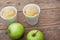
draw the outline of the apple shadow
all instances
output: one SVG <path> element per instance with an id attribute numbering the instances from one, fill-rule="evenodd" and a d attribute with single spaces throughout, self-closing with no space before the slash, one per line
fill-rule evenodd
<path id="1" fill-rule="evenodd" d="M 22 40 L 24 37 L 24 33 L 21 38 L 20 38 L 17 40 Z"/>

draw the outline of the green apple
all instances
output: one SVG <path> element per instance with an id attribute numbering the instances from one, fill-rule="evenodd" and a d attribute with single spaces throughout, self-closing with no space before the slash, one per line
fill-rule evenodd
<path id="1" fill-rule="evenodd" d="M 44 40 L 44 36 L 42 32 L 38 30 L 34 30 L 30 31 L 27 35 L 27 38 L 25 39 L 30 40 Z"/>
<path id="2" fill-rule="evenodd" d="M 18 39 L 22 37 L 20 36 L 22 36 L 24 32 L 24 28 L 22 24 L 18 23 L 14 23 L 10 25 L 9 25 L 8 29 L 8 33 L 11 38 L 14 39 Z"/>

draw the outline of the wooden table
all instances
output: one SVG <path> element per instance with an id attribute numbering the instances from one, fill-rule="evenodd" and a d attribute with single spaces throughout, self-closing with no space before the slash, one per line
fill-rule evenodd
<path id="1" fill-rule="evenodd" d="M 22 24 L 23 24 L 25 28 L 25 32 L 23 38 L 22 36 L 21 40 L 26 40 L 26 36 L 29 31 L 35 29 L 42 31 L 44 34 L 45 40 L 60 40 L 60 0 L 0 0 L 0 11 L 3 7 L 11 5 L 16 7 L 18 11 L 17 21 Z M 33 26 L 32 26 L 28 24 L 27 23 L 23 15 L 22 11 L 23 7 L 27 4 L 30 4 L 28 3 L 33 3 L 38 4 L 41 8 L 41 12 L 39 17 L 39 21 L 38 24 L 37 24 Z M 11 40 L 11 38 L 9 38 L 7 31 L 8 26 L 6 22 L 1 18 L 0 19 L 0 40 Z"/>

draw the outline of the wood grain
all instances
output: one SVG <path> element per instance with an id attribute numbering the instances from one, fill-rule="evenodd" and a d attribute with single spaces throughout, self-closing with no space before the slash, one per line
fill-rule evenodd
<path id="1" fill-rule="evenodd" d="M 23 24 L 25 28 L 34 27 L 41 27 L 54 26 L 60 26 L 60 9 L 53 9 L 49 10 L 41 10 L 40 17 L 39 15 L 39 20 L 38 24 L 37 24 L 33 26 L 32 26 L 27 23 L 23 14 L 21 11 L 18 11 L 17 20 L 19 23 Z M 8 26 L 5 21 L 1 18 L 0 19 L 1 19 L 0 22 L 0 29 L 6 29 L 7 27 L 5 26 Z M 21 19 L 21 17 L 22 17 L 22 18 Z"/>
<path id="2" fill-rule="evenodd" d="M 25 28 L 25 32 L 22 38 L 18 39 L 21 40 L 26 40 L 27 33 L 32 30 L 36 30 L 34 29 L 42 31 L 44 35 L 45 39 L 46 40 L 59 40 L 60 38 L 60 28 L 59 30 L 60 27 L 56 28 L 58 27 L 52 27 L 44 28 L 40 28 L 36 27 L 38 28 Z M 12 39 L 8 36 L 7 31 L 8 30 L 0 30 L 0 39 L 3 40 L 10 40 Z"/>
<path id="3" fill-rule="evenodd" d="M 25 32 L 22 38 L 18 40 L 26 40 L 26 36 L 29 31 L 35 29 L 42 31 L 44 35 L 45 39 L 46 40 L 60 40 L 60 0 L 0 0 L 0 11 L 3 7 L 11 5 L 12 6 L 16 7 L 18 11 L 17 19 L 18 23 L 20 23 L 24 25 L 25 31 Z M 24 6 L 28 4 L 31 4 L 29 3 L 34 3 L 39 5 L 41 9 L 40 16 L 39 15 L 39 20 L 38 24 L 34 25 L 35 26 L 30 25 L 27 23 L 23 14 L 23 10 L 22 12 Z M 12 40 L 8 35 L 8 31 L 7 30 L 8 26 L 8 22 L 7 24 L 0 16 L 0 40 Z"/>
<path id="4" fill-rule="evenodd" d="M 12 0 L 14 1 L 10 0 L 0 0 L 0 9 L 6 6 L 10 6 L 8 5 L 15 6 L 18 10 L 22 11 L 23 7 L 28 4 L 33 3 L 38 4 L 41 8 L 42 9 L 47 9 L 56 8 L 60 9 L 60 1 L 58 0 Z"/>
<path id="5" fill-rule="evenodd" d="M 60 16 L 60 9 L 52 9 L 48 10 L 41 10 L 41 11 L 38 24 L 37 24 L 33 26 L 29 25 L 26 21 L 24 17 L 22 12 L 20 11 L 18 11 L 17 21 L 22 24 L 23 24 L 25 28 L 25 32 L 23 38 L 22 36 L 21 40 L 25 40 L 26 38 L 27 33 L 31 30 L 35 29 L 39 30 L 43 32 L 45 37 L 45 40 L 60 40 L 60 18 L 59 20 Z M 1 40 L 10 40 L 12 39 L 8 36 L 7 31 L 8 26 L 6 22 L 2 19 L 0 21 L 0 26 L 1 24 L 0 28 L 0 32 L 1 30 L 0 34 L 1 36 L 0 35 Z M 22 17 L 22 18 L 21 19 L 21 17 Z M 19 40 L 20 40 L 20 39 L 19 38 Z"/>
<path id="6" fill-rule="evenodd" d="M 39 17 L 39 21 L 37 25 L 34 26 L 43 27 L 48 26 L 59 25 L 60 23 L 60 18 L 59 20 L 60 16 L 60 9 L 53 9 L 49 10 L 41 10 L 40 16 Z M 20 13 L 18 13 L 18 22 L 22 23 L 23 24 L 25 25 L 23 26 L 30 27 L 28 26 L 32 27 L 29 25 L 28 25 L 26 21 L 22 12 Z M 20 15 L 22 16 L 19 16 Z M 20 18 L 21 17 L 23 18 Z"/>

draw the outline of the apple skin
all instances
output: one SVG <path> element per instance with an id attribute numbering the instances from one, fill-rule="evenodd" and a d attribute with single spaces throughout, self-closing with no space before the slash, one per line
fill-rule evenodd
<path id="1" fill-rule="evenodd" d="M 18 23 L 14 23 L 10 25 L 9 25 L 8 29 L 8 33 L 11 38 L 14 39 L 18 39 L 22 37 L 20 36 L 22 36 L 24 32 L 24 28 L 22 24 Z"/>
<path id="2" fill-rule="evenodd" d="M 44 40 L 44 36 L 42 32 L 38 30 L 34 30 L 30 31 L 27 35 L 27 36 L 26 40 Z"/>

